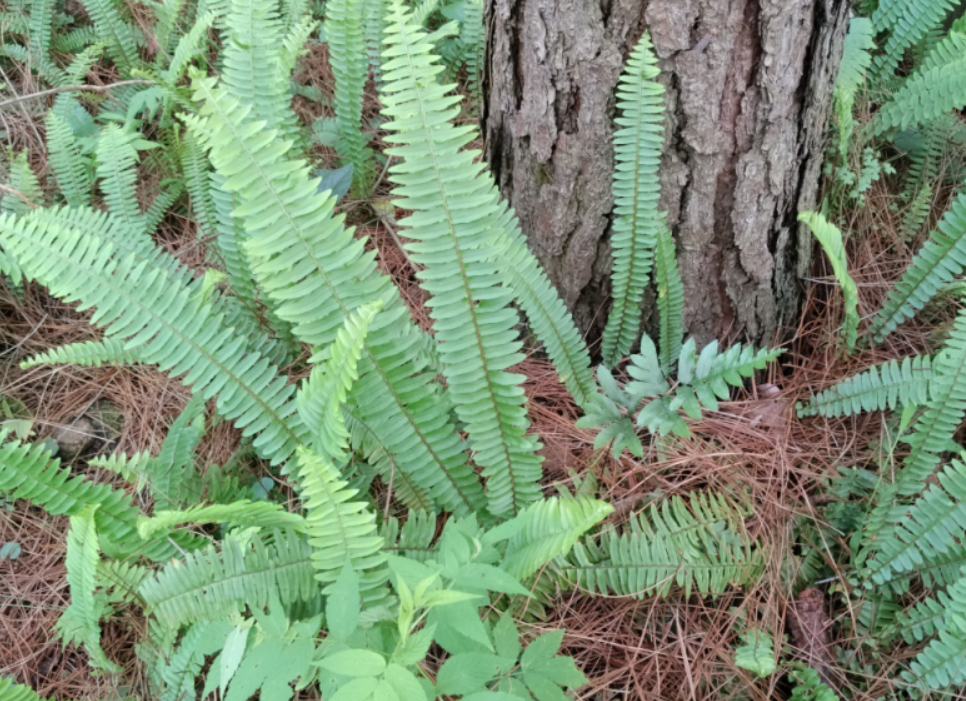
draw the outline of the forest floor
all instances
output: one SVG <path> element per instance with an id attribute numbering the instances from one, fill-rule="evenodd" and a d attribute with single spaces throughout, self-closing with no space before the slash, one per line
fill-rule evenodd
<path id="1" fill-rule="evenodd" d="M 602 498 L 617 506 L 616 518 L 626 518 L 656 496 L 729 486 L 752 497 L 756 510 L 746 524 L 751 536 L 766 544 L 767 567 L 758 587 L 710 599 L 679 592 L 664 599 L 591 597 L 577 589 L 560 597 L 534 627 L 567 629 L 565 648 L 592 682 L 579 696 L 586 699 L 773 698 L 785 693 L 735 667 L 733 658 L 738 618 L 763 620 L 774 631 L 787 631 L 795 647 L 813 650 L 813 666 L 835 668 L 829 650 L 838 645 L 860 651 L 859 641 L 844 639 L 847 618 L 854 616 L 847 589 L 830 581 L 794 597 L 787 584 L 788 554 L 800 546 L 791 535 L 798 519 L 819 519 L 817 507 L 828 500 L 823 483 L 842 467 L 875 467 L 876 455 L 868 448 L 881 437 L 884 419 L 880 413 L 839 420 L 796 418 L 795 403 L 875 362 L 936 350 L 939 331 L 952 316 L 951 304 L 942 304 L 903 327 L 883 346 L 844 357 L 835 348 L 842 317 L 841 300 L 822 256 L 817 254 L 800 323 L 775 341 L 786 350 L 781 360 L 741 394 L 692 426 L 693 439 L 650 446 L 643 460 L 593 450 L 593 432 L 573 428 L 579 413 L 549 364 L 535 353 L 524 361 L 533 430 L 545 443 L 547 490 L 592 470 L 598 478 Z M 98 338 L 85 316 L 47 295 L 43 289 L 30 283 L 19 289 L 0 285 L 0 422 L 25 421 L 38 440 L 73 441 L 71 469 L 102 481 L 112 477 L 87 465 L 91 456 L 111 452 L 157 451 L 169 425 L 190 398 L 181 383 L 145 366 L 86 368 L 67 366 L 19 368 L 20 361 L 61 344 Z M 82 700 L 139 698 L 140 680 L 134 650 L 144 623 L 135 607 L 113 621 L 104 632 L 103 645 L 109 657 L 124 667 L 129 686 L 114 689 L 108 679 L 89 674 L 84 651 L 55 641 L 52 627 L 69 601 L 64 564 L 67 519 L 52 517 L 23 503 L 0 503 L 0 543 L 18 543 L 19 556 L 0 560 L 0 674 L 26 682 L 44 697 Z M 872 313 L 910 260 L 917 245 L 901 236 L 901 213 L 889 212 L 890 183 L 875 183 L 865 206 L 847 213 L 849 265 L 860 291 L 860 314 Z M 425 324 L 427 318 L 414 272 L 384 225 L 365 221 L 357 202 L 344 207 L 379 249 L 381 266 L 396 279 L 416 318 Z M 169 215 L 161 229 L 158 242 L 188 265 L 197 269 L 206 258 L 190 221 Z M 225 463 L 240 446 L 239 432 L 225 423 L 209 426 L 198 453 L 201 465 Z M 858 698 L 874 698 L 887 692 L 871 680 Z M 268 468 L 252 458 L 245 465 L 255 473 Z M 949 202 L 936 200 L 932 224 Z M 21 124 L 23 142 L 32 141 L 27 124 Z"/>

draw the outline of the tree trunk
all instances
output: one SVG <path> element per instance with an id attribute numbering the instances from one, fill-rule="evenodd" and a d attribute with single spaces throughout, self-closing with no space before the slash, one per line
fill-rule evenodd
<path id="1" fill-rule="evenodd" d="M 685 318 L 689 333 L 701 342 L 738 333 L 755 342 L 772 341 L 782 326 L 796 322 L 812 248 L 809 235 L 797 224 L 797 213 L 815 207 L 833 87 L 848 21 L 849 0 L 492 0 L 489 9 L 488 98 L 484 115 L 485 152 L 501 190 L 516 209 L 531 246 L 589 338 L 597 338 L 609 311 L 610 228 L 614 92 L 625 59 L 644 30 L 650 30 L 667 90 L 667 132 L 662 174 L 662 206 L 674 231 L 686 297 Z"/>

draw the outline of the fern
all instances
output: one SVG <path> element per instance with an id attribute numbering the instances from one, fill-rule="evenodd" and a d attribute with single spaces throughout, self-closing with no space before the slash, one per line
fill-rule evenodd
<path id="1" fill-rule="evenodd" d="M 246 499 L 240 499 L 228 504 L 218 504 L 206 506 L 194 506 L 182 511 L 156 511 L 152 518 L 142 517 L 138 519 L 138 531 L 142 538 L 150 538 L 161 532 L 166 533 L 181 525 L 188 524 L 227 524 L 229 528 L 287 528 L 301 532 L 305 530 L 303 518 L 298 515 L 284 511 L 280 505 L 268 502 L 252 502 Z"/>
<path id="2" fill-rule="evenodd" d="M 615 164 L 613 188 L 616 203 L 611 244 L 614 254 L 612 281 L 613 306 L 605 329 L 602 349 L 604 362 L 609 367 L 614 367 L 621 358 L 629 353 L 640 329 L 640 308 L 653 261 L 658 229 L 662 224 L 657 208 L 660 192 L 659 171 L 664 139 L 664 87 L 654 79 L 660 74 L 649 36 L 645 33 L 628 60 L 618 88 L 618 107 L 623 115 L 616 120 L 620 128 L 614 134 Z"/>
<path id="3" fill-rule="evenodd" d="M 963 70 L 966 65 L 966 56 L 960 54 L 955 59 L 941 65 L 934 65 L 927 69 L 921 69 L 907 79 L 889 102 L 882 106 L 874 117 L 872 128 L 874 135 L 879 135 L 897 127 L 904 129 L 917 126 L 936 118 L 953 109 L 961 107 L 966 103 L 966 77 Z"/>
<path id="4" fill-rule="evenodd" d="M 136 178 L 137 152 L 132 142 L 136 135 L 128 132 L 113 124 L 105 127 L 100 136 L 97 148 L 97 174 L 108 210 L 122 221 L 130 231 L 140 234 L 144 228 L 144 220 L 137 201 Z"/>
<path id="5" fill-rule="evenodd" d="M 196 82 L 197 95 L 207 100 L 203 113 L 212 132 L 212 159 L 227 178 L 224 186 L 238 192 L 246 203 L 235 212 L 243 218 L 248 236 L 247 252 L 262 289 L 278 302 L 277 315 L 291 324 L 298 339 L 314 345 L 331 344 L 345 317 L 360 305 L 382 298 L 385 308 L 373 323 L 363 355 L 360 381 L 353 392 L 353 400 L 398 465 L 445 507 L 458 513 L 481 508 L 482 490 L 469 466 L 452 422 L 446 417 L 426 373 L 420 371 L 423 342 L 390 279 L 377 274 L 371 257 L 332 214 L 335 199 L 318 192 L 317 183 L 309 179 L 307 166 L 299 163 L 297 172 L 286 159 L 287 147 L 257 125 L 244 124 L 244 110 L 208 82 Z"/>
<path id="6" fill-rule="evenodd" d="M 71 526 L 67 536 L 67 553 L 66 557 L 67 577 L 71 599 L 71 603 L 58 620 L 56 626 L 58 635 L 65 643 L 74 642 L 82 643 L 87 651 L 91 664 L 97 669 L 113 673 L 121 672 L 121 668 L 107 658 L 100 644 L 100 625 L 101 612 L 95 603 L 96 574 L 99 558 L 99 545 L 94 516 L 97 506 L 86 508 L 79 513 L 70 517 Z"/>
<path id="7" fill-rule="evenodd" d="M 483 64 L 485 60 L 486 40 L 484 21 L 484 7 L 483 0 L 466 0 L 464 7 L 464 17 L 461 25 L 460 40 L 466 70 L 470 102 L 475 105 L 480 105 L 482 98 L 482 88 Z"/>
<path id="8" fill-rule="evenodd" d="M 78 206 L 90 204 L 92 185 L 90 162 L 82 153 L 74 135 L 65 119 L 65 114 L 77 103 L 68 95 L 60 95 L 52 109 L 48 113 L 45 121 L 46 125 L 50 166 L 56 176 L 57 184 L 69 205 Z"/>
<path id="9" fill-rule="evenodd" d="M 311 601 L 318 598 L 318 583 L 314 580 L 310 546 L 304 538 L 291 531 L 276 531 L 270 539 L 258 536 L 252 539 L 251 547 L 231 535 L 222 541 L 220 550 L 214 546 L 189 554 L 183 562 L 167 566 L 145 581 L 138 590 L 149 610 L 164 626 L 174 631 L 185 624 L 206 619 L 217 620 L 242 611 L 246 605 L 254 610 L 264 608 L 275 595 L 285 606 L 300 601 Z"/>
<path id="10" fill-rule="evenodd" d="M 932 188 L 928 183 L 922 187 L 909 204 L 908 209 L 903 217 L 902 228 L 904 238 L 908 241 L 916 239 L 926 220 L 929 216 L 932 208 L 932 199 L 933 195 Z"/>
<path id="11" fill-rule="evenodd" d="M 505 371 L 521 358 L 513 330 L 517 315 L 508 307 L 510 295 L 498 285 L 487 228 L 498 218 L 498 195 L 491 181 L 479 175 L 483 165 L 474 163 L 475 152 L 461 149 L 474 137 L 471 129 L 454 127 L 448 122 L 459 114 L 454 105 L 458 98 L 446 96 L 447 89 L 436 84 L 434 76 L 443 70 L 428 41 L 398 0 L 393 0 L 384 56 L 384 114 L 389 117 L 387 141 L 395 145 L 387 152 L 404 160 L 390 169 L 401 207 L 415 212 L 400 224 L 408 226 L 407 236 L 416 241 L 408 246 L 414 261 L 427 268 L 421 274 L 421 284 L 433 297 L 429 302 L 445 374 L 460 418 L 465 421 L 478 462 L 484 467 L 490 511 L 495 515 L 514 514 L 539 497 L 540 459 L 536 456 L 537 440 L 525 435 L 528 424 L 519 376 Z"/>
<path id="12" fill-rule="evenodd" d="M 901 406 L 922 405 L 928 401 L 930 383 L 934 376 L 932 356 L 905 357 L 901 362 L 892 360 L 852 376 L 817 395 L 813 395 L 807 404 L 798 406 L 799 417 L 820 415 L 830 418 L 872 411 L 893 410 Z"/>
<path id="13" fill-rule="evenodd" d="M 137 349 L 127 350 L 123 341 L 115 338 L 107 338 L 100 341 L 87 341 L 72 343 L 37 354 L 20 363 L 20 367 L 24 369 L 47 364 L 52 365 L 75 364 L 73 365 L 99 367 L 105 364 L 128 364 L 138 361 Z"/>
<path id="14" fill-rule="evenodd" d="M 843 346 L 846 352 L 850 352 L 854 349 L 857 339 L 857 330 L 859 322 L 857 287 L 849 274 L 841 231 L 833 224 L 827 221 L 824 216 L 816 212 L 804 212 L 799 215 L 799 221 L 808 225 L 828 256 L 834 274 L 842 290 L 845 303 L 845 317 L 841 333 Z"/>
<path id="15" fill-rule="evenodd" d="M 42 68 L 49 60 L 55 0 L 33 0 L 30 4 L 29 27 L 29 47 L 32 61 L 37 68 Z"/>
<path id="16" fill-rule="evenodd" d="M 34 220 L 0 219 L 0 241 L 14 250 L 27 275 L 44 283 L 55 296 L 81 300 L 84 308 L 98 307 L 92 323 L 109 326 L 111 334 L 127 340 L 128 345 L 144 344 L 141 350 L 143 361 L 157 364 L 161 370 L 182 377 L 182 382 L 206 400 L 218 393 L 217 409 L 247 435 L 260 434 L 255 440 L 256 449 L 275 464 L 286 461 L 304 435 L 304 428 L 294 415 L 292 390 L 269 362 L 250 351 L 231 331 L 221 326 L 222 315 L 214 313 L 210 305 L 199 305 L 190 299 L 187 288 L 171 288 L 159 271 L 146 268 L 132 255 L 115 261 L 110 245 L 92 236 L 54 224 L 44 225 Z"/>
<path id="17" fill-rule="evenodd" d="M 363 15 L 363 31 L 367 51 L 369 66 L 377 86 L 381 86 L 381 50 L 383 35 L 385 11 L 385 0 L 364 0 Z"/>
<path id="18" fill-rule="evenodd" d="M 330 61 L 335 79 L 334 99 L 337 125 L 344 149 L 343 155 L 353 168 L 353 191 L 363 198 L 368 197 L 371 180 L 370 166 L 371 154 L 365 145 L 365 136 L 361 129 L 363 96 L 368 68 L 368 60 L 362 30 L 364 9 L 362 0 L 328 0 L 326 4 L 326 34 L 330 55 Z"/>
<path id="19" fill-rule="evenodd" d="M 949 282 L 961 274 L 966 266 L 966 192 L 960 192 L 937 225 L 938 230 L 931 232 L 929 239 L 915 257 L 870 324 L 870 334 L 876 342 L 880 342 L 903 322 L 925 306 Z"/>
<path id="20" fill-rule="evenodd" d="M 867 70 L 872 61 L 870 50 L 875 48 L 874 37 L 875 33 L 873 24 L 870 19 L 862 17 L 851 17 L 849 25 L 849 30 L 845 42 L 836 83 L 836 90 L 848 94 L 854 94 L 864 79 Z"/>
<path id="21" fill-rule="evenodd" d="M 26 214 L 42 202 L 43 193 L 39 180 L 29 164 L 29 155 L 27 150 L 23 150 L 16 155 L 10 165 L 9 175 L 5 184 L 14 191 L 5 191 L 0 200 L 0 213 L 7 212 L 15 214 Z"/>
<path id="22" fill-rule="evenodd" d="M 200 498 L 200 481 L 194 467 L 194 452 L 204 432 L 204 416 L 205 404 L 201 396 L 196 396 L 190 401 L 170 427 L 157 457 L 138 463 L 138 478 L 147 481 L 157 509 L 175 509 L 187 504 L 195 504 Z"/>
<path id="23" fill-rule="evenodd" d="M 679 357 L 684 329 L 684 289 L 678 268 L 674 243 L 670 230 L 663 218 L 657 226 L 655 253 L 655 279 L 657 291 L 656 305 L 658 312 L 660 355 L 662 367 L 667 371 Z"/>
<path id="24" fill-rule="evenodd" d="M 128 74 L 140 64 L 135 39 L 130 27 L 123 21 L 114 0 L 85 0 L 84 5 L 87 12 L 93 22 L 97 38 L 106 45 L 106 49 L 108 54 L 117 66 Z"/>
<path id="25" fill-rule="evenodd" d="M 7 701 L 48 701 L 39 696 L 27 686 L 16 684 L 12 680 L 4 678 L 0 678 L 0 697 Z"/>
<path id="26" fill-rule="evenodd" d="M 887 30 L 891 33 L 883 48 L 883 53 L 876 57 L 873 66 L 873 74 L 880 76 L 892 72 L 902 59 L 904 51 L 918 41 L 943 20 L 954 4 L 950 0 L 882 0 L 872 18 L 872 22 L 877 32 Z"/>
<path id="27" fill-rule="evenodd" d="M 207 37 L 208 31 L 215 21 L 215 15 L 209 11 L 199 16 L 188 32 L 181 36 L 172 54 L 167 67 L 162 71 L 161 76 L 166 83 L 171 86 L 177 85 L 183 76 L 190 62 L 196 55 L 203 53 L 204 41 Z"/>
<path id="28" fill-rule="evenodd" d="M 790 671 L 789 676 L 796 682 L 788 701 L 839 701 L 839 696 L 827 685 L 822 681 L 818 672 L 811 668 L 805 667 L 800 669 Z"/>
<path id="29" fill-rule="evenodd" d="M 676 585 L 684 589 L 686 597 L 694 590 L 706 595 L 720 593 L 733 584 L 739 585 L 756 581 L 764 566 L 764 559 L 744 532 L 744 513 L 733 506 L 722 496 L 698 494 L 688 502 L 676 495 L 659 506 L 653 505 L 631 522 L 629 529 L 623 535 L 611 530 L 601 535 L 598 544 L 592 540 L 577 543 L 572 554 L 559 567 L 564 580 L 594 593 L 608 593 L 639 598 L 665 595 Z"/>

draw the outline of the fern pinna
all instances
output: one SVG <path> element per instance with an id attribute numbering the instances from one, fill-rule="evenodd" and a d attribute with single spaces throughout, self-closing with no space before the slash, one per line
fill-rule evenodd
<path id="1" fill-rule="evenodd" d="M 626 596 L 677 589 L 711 595 L 750 582 L 762 568 L 759 544 L 744 531 L 742 499 L 709 494 L 667 500 L 623 527 L 600 526 L 614 508 L 594 497 L 596 481 L 544 498 L 539 437 L 531 433 L 522 373 L 521 313 L 571 394 L 613 451 L 643 453 L 643 438 L 680 434 L 778 353 L 684 342 L 683 295 L 671 231 L 656 209 L 664 104 L 648 37 L 636 47 L 620 92 L 619 172 L 613 180 L 622 218 L 615 230 L 615 302 L 606 351 L 616 363 L 638 342 L 643 293 L 654 261 L 660 348 L 644 335 L 624 386 L 603 366 L 594 378 L 589 347 L 525 241 L 519 222 L 470 146 L 479 132 L 460 122 L 460 97 L 437 79 L 447 70 L 435 52 L 444 31 L 429 33 L 422 26 L 437 4 L 329 2 L 325 31 L 337 78 L 335 106 L 348 156 L 369 195 L 368 164 L 359 123 L 368 58 L 360 29 L 383 42 L 378 73 L 387 161 L 385 177 L 395 205 L 409 214 L 397 223 L 427 299 L 433 331 L 422 331 L 365 237 L 358 236 L 314 173 L 306 138 L 290 104 L 292 71 L 316 23 L 301 1 L 219 0 L 190 13 L 176 0 L 154 5 L 156 40 L 171 56 L 148 64 L 118 10 L 106 2 L 91 9 L 96 34 L 114 33 L 108 54 L 115 64 L 156 81 L 148 88 L 116 99 L 128 117 L 80 136 L 76 122 L 95 124 L 86 106 L 62 96 L 47 122 L 58 194 L 50 199 L 23 155 L 16 168 L 31 204 L 3 199 L 0 242 L 9 267 L 90 316 L 103 335 L 26 358 L 23 364 L 143 364 L 178 378 L 192 396 L 156 454 L 98 456 L 89 463 L 127 486 L 116 490 L 71 473 L 43 448 L 0 437 L 0 493 L 71 517 L 67 569 L 71 601 L 58 626 L 62 639 L 85 646 L 93 668 L 114 674 L 116 661 L 100 645 L 101 623 L 132 602 L 145 608 L 149 626 L 138 651 L 151 693 L 163 701 L 218 694 L 227 701 L 283 701 L 310 684 L 325 698 L 490 698 L 504 688 L 555 700 L 586 681 L 569 659 L 557 656 L 563 633 L 547 633 L 524 647 L 510 615 L 494 625 L 480 612 L 529 600 L 539 609 L 565 587 Z M 214 418 L 231 421 L 286 495 L 267 498 L 264 480 L 246 485 L 230 466 L 198 465 L 198 443 Z M 191 271 L 155 243 L 152 231 L 167 213 L 190 214 L 210 254 L 205 271 Z M 161 145 L 174 182 L 144 211 L 135 191 L 140 152 Z M 482 3 L 472 2 L 461 38 L 475 92 L 482 64 Z M 424 657 L 433 642 L 445 653 L 432 687 L 425 677 Z M 141 119 L 162 123 L 156 143 L 144 140 Z M 469 679 L 459 671 L 471 660 L 478 671 Z"/>

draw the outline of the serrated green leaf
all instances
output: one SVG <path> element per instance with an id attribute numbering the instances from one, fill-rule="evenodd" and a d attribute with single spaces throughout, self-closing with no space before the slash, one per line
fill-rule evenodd
<path id="1" fill-rule="evenodd" d="M 565 632 L 564 630 L 556 630 L 541 635 L 528 645 L 524 651 L 521 660 L 521 665 L 524 670 L 529 670 L 532 666 L 551 659 L 558 651 L 562 643 Z"/>
<path id="2" fill-rule="evenodd" d="M 350 677 L 374 677 L 382 674 L 386 668 L 386 659 L 380 654 L 370 650 L 354 649 L 356 650 L 345 650 L 323 658 L 316 665 L 342 675 Z"/>
<path id="3" fill-rule="evenodd" d="M 497 677 L 505 663 L 498 656 L 481 653 L 463 653 L 451 656 L 439 670 L 436 681 L 438 691 L 443 694 L 467 694 L 476 692 L 485 688 L 487 684 Z"/>
<path id="4" fill-rule="evenodd" d="M 519 638 L 519 632 L 512 618 L 508 613 L 504 613 L 493 629 L 493 636 L 495 649 L 498 655 L 504 658 L 518 660 L 521 650 L 521 644 Z"/>

